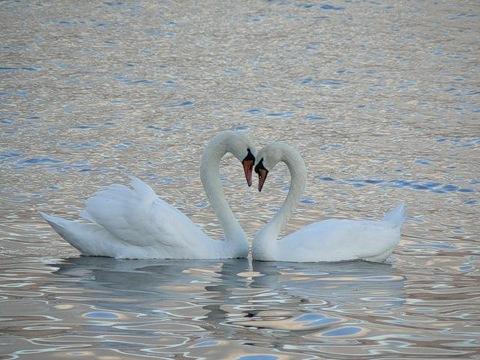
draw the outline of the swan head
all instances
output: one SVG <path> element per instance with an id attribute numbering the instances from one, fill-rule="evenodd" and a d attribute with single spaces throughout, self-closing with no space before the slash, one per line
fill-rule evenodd
<path id="1" fill-rule="evenodd" d="M 252 142 L 249 137 L 245 134 L 237 132 L 228 132 L 227 151 L 234 155 L 238 160 L 242 162 L 243 167 L 245 176 L 248 186 L 252 186 L 252 178 L 253 170 L 255 162 L 256 154 L 256 150 Z"/>
<path id="2" fill-rule="evenodd" d="M 259 151 L 256 157 L 255 170 L 259 177 L 258 190 L 261 191 L 269 172 L 274 168 L 277 163 L 284 161 L 288 158 L 292 157 L 291 161 L 292 160 L 296 162 L 303 162 L 300 155 L 297 150 L 287 144 L 279 142 L 275 142 L 266 146 Z"/>
<path id="3" fill-rule="evenodd" d="M 212 139 L 206 146 L 202 156 L 201 167 L 201 174 L 207 174 L 210 170 L 210 165 L 219 163 L 222 157 L 227 153 L 231 153 L 242 163 L 246 179 L 248 186 L 251 186 L 252 180 L 253 169 L 257 152 L 252 142 L 246 133 L 237 131 L 228 130 L 221 132 Z"/>

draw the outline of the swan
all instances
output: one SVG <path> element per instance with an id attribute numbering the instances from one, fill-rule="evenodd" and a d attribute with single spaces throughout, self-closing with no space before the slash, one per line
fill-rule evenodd
<path id="1" fill-rule="evenodd" d="M 401 204 L 386 214 L 383 219 L 378 221 L 365 220 L 329 219 L 311 224 L 278 240 L 279 235 L 291 216 L 305 188 L 307 171 L 303 159 L 297 150 L 286 144 L 278 142 L 265 146 L 257 155 L 255 170 L 259 177 L 258 191 L 261 191 L 268 174 L 278 162 L 284 162 L 287 166 L 291 175 L 291 186 L 285 202 L 269 223 L 264 226 L 256 235 L 253 244 L 253 259 L 267 261 L 309 262 L 332 262 L 354 260 L 362 260 L 376 262 L 383 262 L 391 253 L 400 240 L 401 228 L 406 216 L 405 205 Z"/>
<path id="2" fill-rule="evenodd" d="M 224 231 L 224 240 L 216 240 L 209 237 L 184 214 L 158 197 L 152 188 L 138 178 L 131 177 L 131 187 L 114 184 L 96 193 L 86 201 L 86 207 L 81 214 L 82 221 L 71 221 L 56 216 L 40 213 L 59 235 L 86 256 L 103 256 L 124 259 L 147 259 L 151 258 L 170 259 L 215 259 L 248 257 L 249 245 L 244 232 L 234 215 L 225 198 L 220 179 L 219 166 L 222 157 L 227 153 L 231 153 L 242 162 L 247 182 L 251 186 L 252 174 L 256 151 L 249 138 L 244 134 L 232 131 L 226 131 L 219 134 L 208 143 L 202 155 L 200 170 L 201 180 L 207 196 Z"/>

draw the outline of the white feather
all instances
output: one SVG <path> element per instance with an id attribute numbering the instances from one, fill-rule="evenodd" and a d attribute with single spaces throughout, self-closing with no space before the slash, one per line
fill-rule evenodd
<path id="1" fill-rule="evenodd" d="M 256 234 L 253 244 L 253 258 L 257 260 L 274 261 L 307 262 L 361 260 L 381 262 L 386 260 L 400 240 L 402 223 L 406 220 L 405 205 L 401 204 L 386 214 L 383 219 L 378 221 L 364 220 L 332 219 L 316 222 L 286 236 L 282 239 L 278 239 L 279 234 L 290 218 L 304 190 L 306 181 L 306 169 L 303 159 L 295 149 L 285 144 L 279 143 L 272 143 L 258 153 L 257 159 L 261 159 L 269 171 L 280 161 L 285 162 L 291 174 L 291 184 L 288 196 L 282 207 L 268 224 Z"/>
<path id="2" fill-rule="evenodd" d="M 42 213 L 43 218 L 53 227 L 56 232 L 84 255 L 103 256 L 126 258 L 201 259 L 210 259 L 244 257 L 248 256 L 248 243 L 245 235 L 225 200 L 220 181 L 218 167 L 221 159 L 225 153 L 232 152 L 238 158 L 244 157 L 250 149 L 254 149 L 246 136 L 233 132 L 224 132 L 215 137 L 206 147 L 202 161 L 202 182 L 210 201 L 215 209 L 225 233 L 225 241 L 211 239 L 184 214 L 158 197 L 152 188 L 138 178 L 131 177 L 130 187 L 124 185 L 114 184 L 97 192 L 86 201 L 86 207 L 81 213 L 82 221 L 72 221 Z M 237 146 L 227 146 L 233 141 Z"/>

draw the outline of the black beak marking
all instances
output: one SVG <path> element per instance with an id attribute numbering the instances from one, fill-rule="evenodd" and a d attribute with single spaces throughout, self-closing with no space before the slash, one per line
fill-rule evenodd
<path id="1" fill-rule="evenodd" d="M 255 169 L 254 169 L 257 174 L 261 173 L 260 172 L 260 170 L 265 170 L 269 171 L 264 167 L 263 162 L 263 157 L 255 167 Z"/>
<path id="2" fill-rule="evenodd" d="M 255 162 L 255 156 L 252 154 L 250 149 L 248 147 L 247 152 L 247 156 L 242 160 L 244 161 L 246 161 L 250 160 L 254 162 Z"/>

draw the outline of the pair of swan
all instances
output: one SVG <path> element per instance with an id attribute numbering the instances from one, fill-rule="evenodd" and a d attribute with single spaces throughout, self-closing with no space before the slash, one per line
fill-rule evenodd
<path id="1" fill-rule="evenodd" d="M 380 221 L 335 219 L 326 220 L 309 225 L 279 240 L 278 236 L 290 218 L 304 190 L 306 182 L 306 169 L 303 159 L 295 149 L 283 143 L 274 143 L 265 147 L 257 154 L 251 141 L 245 134 L 229 131 L 221 133 L 208 143 L 202 157 L 200 170 L 201 180 L 207 196 L 224 231 L 225 240 L 221 241 L 212 239 L 180 211 L 159 198 L 149 186 L 137 178 L 131 178 L 131 187 L 114 184 L 94 194 L 86 203 L 86 208 L 81 212 L 82 221 L 72 221 L 42 213 L 43 218 L 67 241 L 84 255 L 134 259 L 147 258 L 180 259 L 215 259 L 248 257 L 249 245 L 245 233 L 236 219 L 225 198 L 221 185 L 219 170 L 220 159 L 227 153 L 233 154 L 243 165 L 247 184 L 251 186 L 253 169 L 259 176 L 259 190 L 261 191 L 268 174 L 278 162 L 285 162 L 291 174 L 291 186 L 284 204 L 271 221 L 258 232 L 253 242 L 253 258 L 257 260 L 305 262 L 360 260 L 382 262 L 389 256 L 400 239 L 401 226 L 406 218 L 403 204 L 391 211 Z"/>

